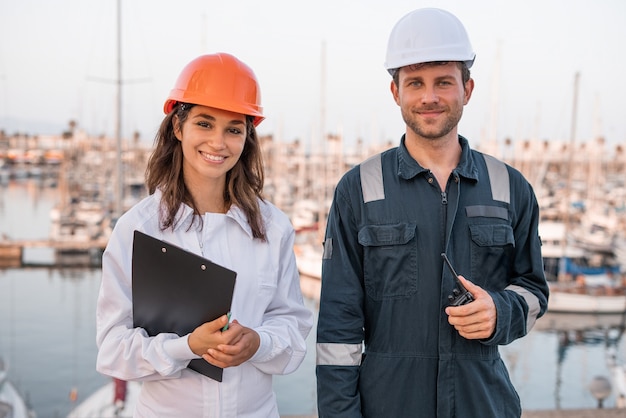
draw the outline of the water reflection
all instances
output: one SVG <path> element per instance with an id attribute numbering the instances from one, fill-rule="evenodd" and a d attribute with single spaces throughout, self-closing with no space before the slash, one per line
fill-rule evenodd
<path id="1" fill-rule="evenodd" d="M 564 370 L 568 366 L 566 362 L 569 352 L 575 347 L 589 348 L 595 346 L 603 348 L 605 364 L 610 376 L 603 376 L 600 368 L 593 370 L 594 378 L 600 377 L 607 378 L 612 387 L 616 405 L 622 408 L 626 407 L 626 370 L 623 362 L 618 355 L 620 343 L 626 328 L 626 312 L 619 314 L 582 314 L 548 313 L 537 323 L 537 330 L 556 334 L 558 343 L 557 348 L 556 366 L 555 371 L 556 375 L 554 395 L 554 404 L 556 409 L 561 409 L 565 406 L 562 402 L 562 391 L 564 383 Z M 586 366 L 575 360 L 573 366 Z M 598 404 L 603 404 L 601 399 Z"/>
<path id="2" fill-rule="evenodd" d="M 73 388 L 78 388 L 78 402 L 110 381 L 95 372 L 95 304 L 100 278 L 100 270 L 67 267 L 77 261 L 65 259 L 61 268 L 0 269 L 0 352 L 11 365 L 11 377 L 22 393 L 30 398 L 39 416 L 65 416 L 74 404 L 69 395 Z M 594 408 L 598 405 L 587 387 L 595 376 L 602 375 L 610 379 L 613 386 L 612 394 L 605 401 L 605 407 L 616 407 L 620 402 L 613 372 L 625 363 L 626 340 L 623 336 L 626 320 L 625 315 L 604 315 L 548 313 L 538 321 L 531 334 L 501 349 L 525 410 Z M 57 189 L 28 186 L 30 180 L 0 185 L 0 232 L 15 238 L 42 238 L 47 236 L 50 226 L 50 210 L 58 200 Z M 301 368 L 294 374 L 276 378 L 275 387 L 282 412 L 288 415 L 316 413 L 315 366 L 315 327 L 307 340 L 308 354 Z M 55 252 L 25 252 L 25 259 L 33 262 L 55 260 Z M 307 300 L 307 305 L 317 317 L 317 301 Z M 46 355 L 41 355 L 42 341 L 45 345 Z"/>

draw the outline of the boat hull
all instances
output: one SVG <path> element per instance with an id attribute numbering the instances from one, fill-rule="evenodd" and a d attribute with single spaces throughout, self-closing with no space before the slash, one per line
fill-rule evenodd
<path id="1" fill-rule="evenodd" d="M 574 313 L 614 314 L 617 314 L 626 312 L 626 295 L 602 295 L 582 294 L 558 291 L 551 291 L 548 304 L 548 312 Z"/>

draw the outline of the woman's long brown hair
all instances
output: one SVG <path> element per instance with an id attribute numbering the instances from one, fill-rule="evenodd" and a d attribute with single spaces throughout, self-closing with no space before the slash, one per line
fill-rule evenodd
<path id="1" fill-rule="evenodd" d="M 150 157 L 147 166 L 145 176 L 148 193 L 153 194 L 158 188 L 162 193 L 162 197 L 160 215 L 161 229 L 174 228 L 178 221 L 176 217 L 181 204 L 188 204 L 194 211 L 195 215 L 201 215 L 193 199 L 184 182 L 183 169 L 183 156 L 181 142 L 174 136 L 174 116 L 178 117 L 180 126 L 183 126 L 194 104 L 178 104 L 163 120 L 155 139 L 155 148 Z M 262 194 L 264 182 L 264 171 L 260 145 L 253 121 L 253 117 L 246 116 L 247 135 L 243 151 L 238 162 L 226 175 L 226 186 L 224 192 L 224 201 L 227 208 L 234 204 L 244 212 L 255 238 L 266 240 L 266 233 L 259 205 L 259 199 L 263 200 Z M 198 218 L 202 223 L 202 217 L 198 216 L 193 219 Z"/>

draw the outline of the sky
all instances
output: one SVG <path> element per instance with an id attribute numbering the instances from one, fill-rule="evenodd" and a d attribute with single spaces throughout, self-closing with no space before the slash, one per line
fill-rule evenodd
<path id="1" fill-rule="evenodd" d="M 121 0 L 122 133 L 126 138 L 138 131 L 142 140 L 151 143 L 163 115 L 162 106 L 182 68 L 191 60 L 204 53 L 229 52 L 252 67 L 261 86 L 265 120 L 258 127 L 259 134 L 271 134 L 280 141 L 302 140 L 309 145 L 319 143 L 320 131 L 342 135 L 347 145 L 360 139 L 369 144 L 398 141 L 405 127 L 389 89 L 391 78 L 383 67 L 388 36 L 395 22 L 414 8 L 439 7 L 451 11 L 464 23 L 477 56 L 471 73 L 476 85 L 458 129 L 474 145 L 490 141 L 530 139 L 587 142 L 602 135 L 610 145 L 626 143 L 626 78 L 624 74 L 626 46 L 626 2 L 622 0 L 443 0 L 439 1 L 321 0 L 232 0 Z M 0 128 L 8 134 L 21 132 L 33 135 L 57 134 L 66 129 L 71 119 L 90 135 L 115 135 L 117 62 L 117 0 L 0 0 Z"/>

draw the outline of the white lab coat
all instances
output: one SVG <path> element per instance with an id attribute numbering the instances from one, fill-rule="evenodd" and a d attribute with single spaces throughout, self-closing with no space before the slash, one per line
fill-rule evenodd
<path id="1" fill-rule="evenodd" d="M 304 306 L 293 248 L 295 233 L 287 216 L 270 203 L 260 202 L 267 233 L 267 242 L 252 238 L 252 232 L 242 211 L 234 206 L 225 214 L 208 213 L 203 216 L 203 228 L 197 222 L 189 229 L 193 215 L 191 207 L 183 205 L 178 214 L 181 221 L 175 229 L 160 230 L 158 216 L 161 193 L 158 191 L 139 202 L 118 220 L 103 256 L 102 265 L 102 282 L 97 304 L 97 369 L 100 373 L 125 380 L 135 380 L 143 382 L 135 413 L 136 417 L 209 417 L 213 418 L 242 417 L 279 417 L 275 396 L 272 390 L 272 375 L 292 373 L 300 365 L 306 353 L 305 340 L 312 326 L 312 313 Z M 188 348 L 187 335 L 165 334 L 149 337 L 142 328 L 133 328 L 131 279 L 133 230 L 138 230 L 205 257 L 214 262 L 237 272 L 236 282 L 231 310 L 233 318 L 260 334 L 260 347 L 251 359 L 239 366 L 225 369 L 221 383 L 186 368 L 189 361 L 197 356 Z"/>

